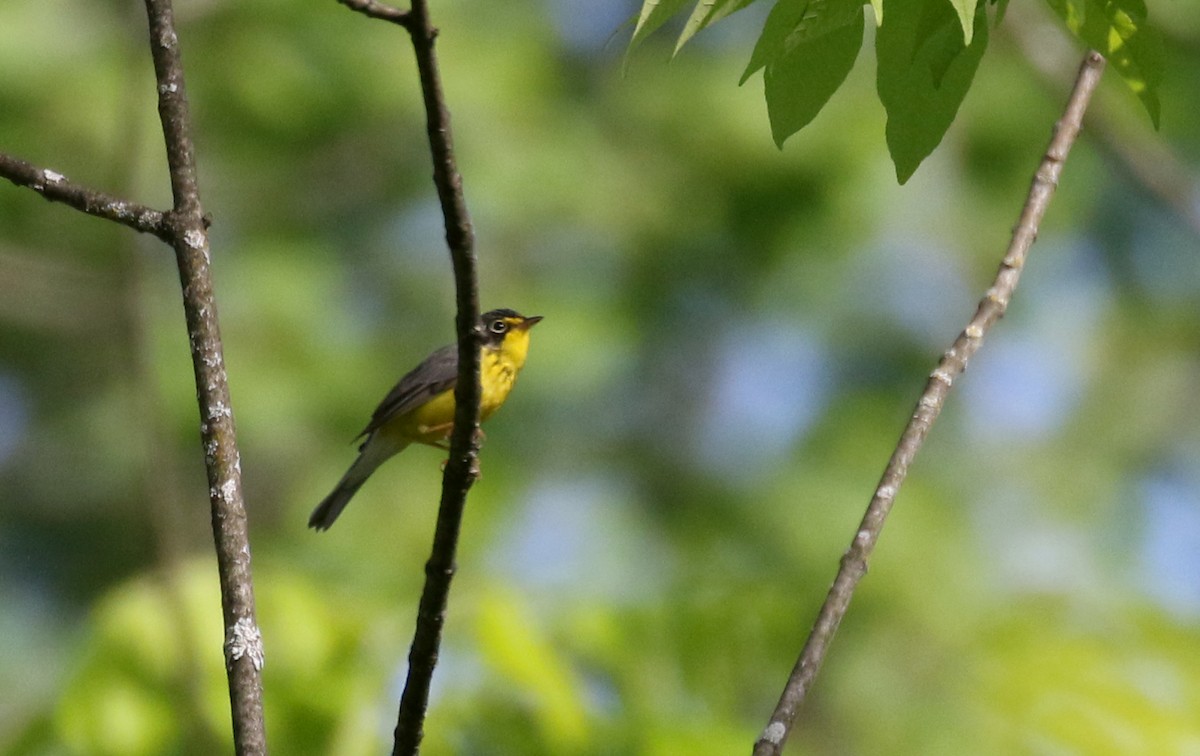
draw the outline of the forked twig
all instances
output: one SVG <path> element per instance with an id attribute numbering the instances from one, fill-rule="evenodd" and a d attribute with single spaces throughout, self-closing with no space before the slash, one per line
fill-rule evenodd
<path id="1" fill-rule="evenodd" d="M 62 203 L 88 214 L 123 224 L 140 232 L 150 233 L 170 243 L 170 232 L 167 226 L 167 214 L 161 211 L 124 200 L 118 197 L 83 186 L 70 180 L 62 174 L 48 168 L 39 167 L 17 158 L 0 153 L 0 176 L 7 179 L 16 185 L 31 188 L 48 200 Z"/>
<path id="2" fill-rule="evenodd" d="M 82 211 L 158 237 L 174 247 L 179 272 L 198 402 L 225 629 L 224 646 L 235 750 L 238 755 L 266 754 L 262 701 L 263 645 L 255 614 L 246 513 L 242 490 L 240 461 L 212 282 L 207 224 L 200 200 L 180 46 L 175 29 L 171 0 L 145 0 L 161 121 L 174 203 L 172 210 L 162 212 L 75 184 L 59 173 L 0 153 L 0 176 Z"/>
<path id="3" fill-rule="evenodd" d="M 913 413 L 888 463 L 853 540 L 841 560 L 839 570 L 769 722 L 754 745 L 754 756 L 779 756 L 801 706 L 816 677 L 838 627 L 847 610 L 855 587 L 867 571 L 867 563 L 910 465 L 941 410 L 955 379 L 961 374 L 990 327 L 1003 316 L 1017 284 L 1028 253 L 1057 184 L 1064 163 L 1079 132 L 1083 116 L 1104 69 L 1105 60 L 1098 52 L 1089 51 L 1085 56 L 1066 107 L 1033 180 L 1021 215 L 994 281 L 979 304 L 976 313 L 931 374 Z"/>
<path id="4" fill-rule="evenodd" d="M 241 484 L 241 467 L 211 273 L 209 241 L 199 191 L 180 47 L 175 28 L 171 0 L 145 0 L 149 21 L 150 46 L 156 77 L 159 115 L 162 124 L 174 204 L 170 217 L 171 243 L 175 249 L 201 416 L 201 438 L 204 448 L 225 629 L 225 657 L 232 711 L 234 743 L 237 754 L 266 754 L 266 744 L 263 717 L 261 671 L 264 660 L 263 642 L 256 618 L 246 513 Z"/>

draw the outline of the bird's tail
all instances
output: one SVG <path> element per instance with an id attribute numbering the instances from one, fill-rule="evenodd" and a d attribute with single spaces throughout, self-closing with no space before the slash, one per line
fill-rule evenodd
<path id="1" fill-rule="evenodd" d="M 408 446 L 409 442 L 405 441 L 397 443 L 376 434 L 372 434 L 363 444 L 358 457 L 328 496 L 324 498 L 311 514 L 307 525 L 319 531 L 328 529 L 338 517 L 354 495 L 366 480 L 382 463 Z"/>

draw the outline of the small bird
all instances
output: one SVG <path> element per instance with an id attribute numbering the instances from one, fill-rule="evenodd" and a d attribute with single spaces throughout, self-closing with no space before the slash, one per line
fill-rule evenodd
<path id="1" fill-rule="evenodd" d="M 455 414 L 454 388 L 457 380 L 458 345 L 450 344 L 437 350 L 401 379 L 378 406 L 359 438 L 365 437 L 355 461 L 333 490 L 315 509 L 307 525 L 318 530 L 328 530 L 366 479 L 384 462 L 415 442 L 446 449 Z M 486 420 L 505 402 L 526 359 L 529 345 L 529 331 L 543 316 L 525 317 L 510 309 L 497 309 L 485 313 L 480 320 L 484 333 L 481 351 L 481 387 L 480 420 Z"/>

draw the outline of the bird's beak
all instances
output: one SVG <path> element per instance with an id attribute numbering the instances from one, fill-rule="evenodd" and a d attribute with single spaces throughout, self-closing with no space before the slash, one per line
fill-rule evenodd
<path id="1" fill-rule="evenodd" d="M 528 330 L 542 320 L 544 316 L 532 316 L 524 319 L 522 323 L 517 327 L 521 330 Z"/>

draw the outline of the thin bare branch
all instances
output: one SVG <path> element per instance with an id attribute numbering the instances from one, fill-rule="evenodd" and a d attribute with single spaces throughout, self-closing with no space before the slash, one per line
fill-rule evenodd
<path id="1" fill-rule="evenodd" d="M 170 0 L 146 0 L 153 60 L 174 203 L 171 221 L 172 241 L 179 269 L 201 419 L 200 427 L 208 477 L 214 539 L 216 547 L 225 629 L 225 654 L 231 704 L 235 750 L 239 754 L 266 754 L 266 744 L 263 723 L 261 670 L 263 663 L 263 645 L 255 614 L 246 513 L 242 491 L 240 462 L 211 276 L 209 242 L 199 193 L 181 56 Z"/>
<path id="2" fill-rule="evenodd" d="M 16 185 L 31 188 L 48 200 L 63 203 L 88 214 L 122 224 L 141 232 L 152 234 L 166 241 L 170 241 L 167 213 L 124 200 L 118 197 L 84 187 L 67 179 L 63 174 L 48 168 L 42 168 L 12 156 L 0 154 L 0 176 L 7 179 Z"/>
<path id="3" fill-rule="evenodd" d="M 856 585 L 867 572 L 867 563 L 910 465 L 941 410 L 955 379 L 963 372 L 971 356 L 978 350 L 987 331 L 1006 312 L 1028 253 L 1057 184 L 1064 163 L 1080 129 L 1083 115 L 1104 69 L 1105 59 L 1096 51 L 1089 51 L 1080 67 L 1071 96 L 1033 180 L 1027 199 L 994 282 L 978 305 L 976 313 L 931 374 L 913 413 L 888 463 L 858 529 L 840 563 L 840 567 L 771 719 L 755 744 L 754 756 L 779 756 L 794 724 L 797 713 L 818 673 L 829 646 L 846 611 Z"/>
<path id="4" fill-rule="evenodd" d="M 409 32 L 415 54 L 424 104 L 436 187 L 444 219 L 446 236 L 453 268 L 457 306 L 458 376 L 455 389 L 456 410 L 431 554 L 425 566 L 426 579 L 419 605 L 416 627 L 408 659 L 408 672 L 394 732 L 393 756 L 419 753 L 433 672 L 436 665 L 451 582 L 456 569 L 455 558 L 467 493 L 478 476 L 481 334 L 473 227 L 468 213 L 454 153 L 449 111 L 446 106 L 435 49 L 437 31 L 430 22 L 427 0 L 413 0 L 411 10 L 403 11 L 372 0 L 337 0 L 342 4 L 367 16 L 399 24 Z"/>
<path id="5" fill-rule="evenodd" d="M 431 680 L 437 659 L 451 581 L 456 568 L 455 557 L 467 492 L 478 476 L 481 331 L 473 231 L 454 154 L 449 111 L 446 106 L 434 44 L 438 32 L 431 24 L 426 0 L 414 0 L 406 26 L 412 40 L 426 112 L 427 132 L 433 161 L 434 179 L 444 218 L 446 237 L 452 262 L 457 304 L 456 324 L 459 373 L 455 389 L 456 411 L 431 555 L 425 567 L 426 580 L 420 601 L 405 688 L 400 701 L 393 754 L 406 755 L 419 753 Z"/>
<path id="6" fill-rule="evenodd" d="M 446 237 L 452 263 L 457 303 L 458 377 L 455 389 L 456 409 L 432 550 L 425 567 L 426 579 L 419 605 L 416 627 L 408 659 L 408 672 L 394 733 L 394 755 L 419 753 L 431 682 L 438 655 L 451 582 L 456 569 L 455 559 L 466 496 L 478 475 L 480 382 L 480 350 L 479 309 L 473 227 L 468 213 L 454 153 L 449 111 L 446 106 L 435 49 L 436 30 L 431 24 L 426 0 L 413 0 L 411 11 L 403 11 L 372 0 L 337 0 L 342 4 L 365 15 L 399 24 L 409 32 L 415 54 L 426 113 L 427 132 L 433 161 L 434 179 L 444 218 Z"/>

